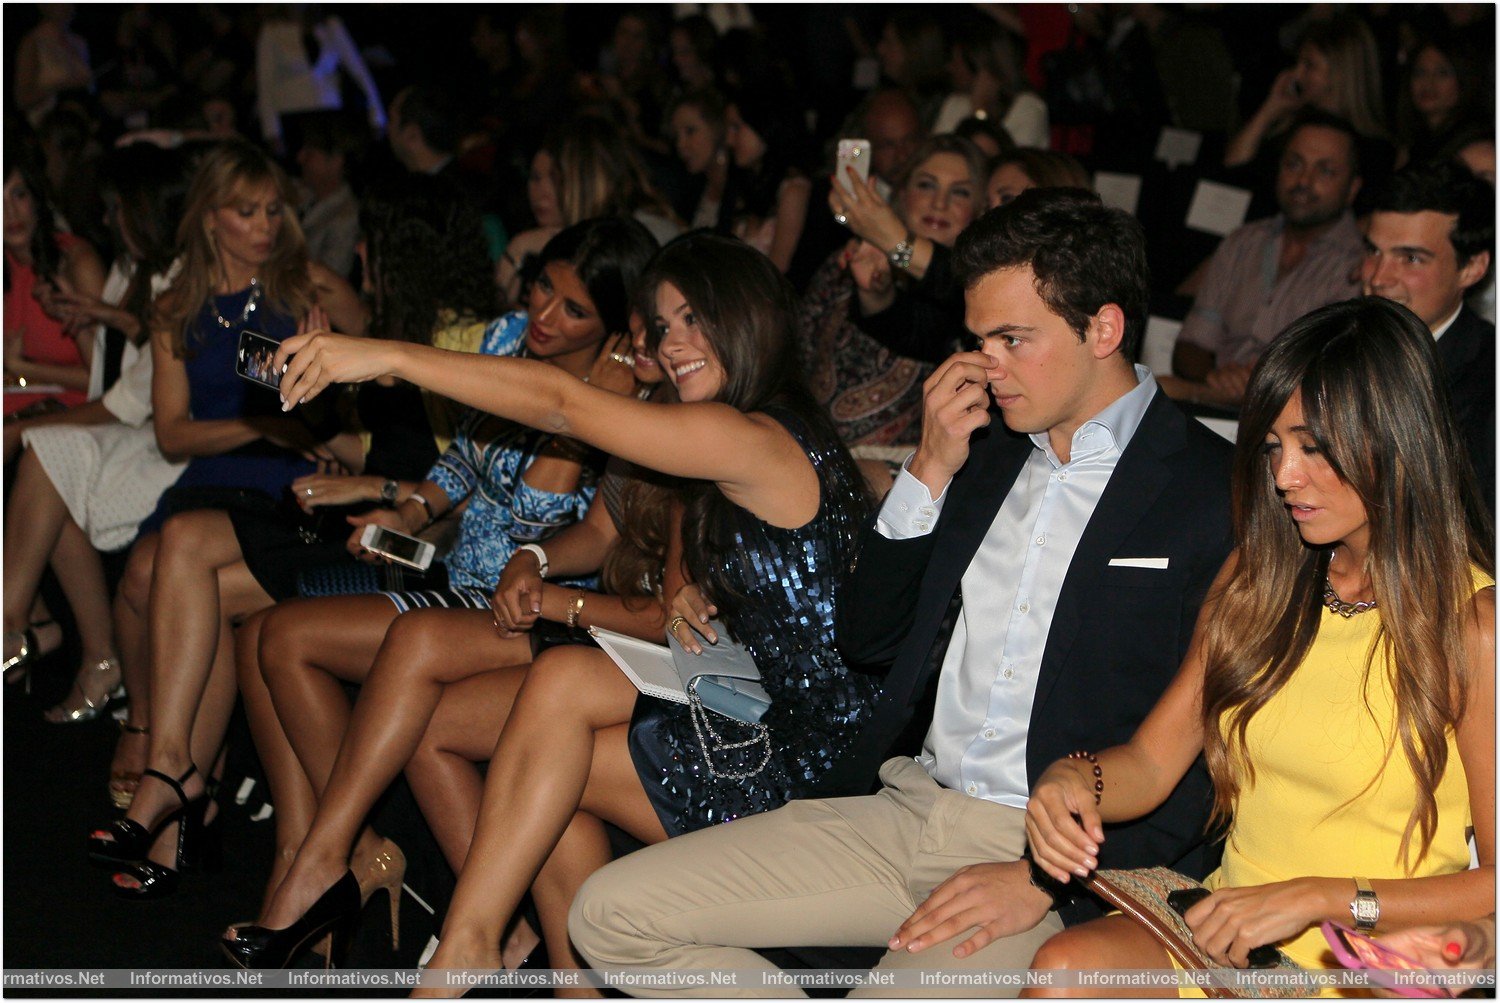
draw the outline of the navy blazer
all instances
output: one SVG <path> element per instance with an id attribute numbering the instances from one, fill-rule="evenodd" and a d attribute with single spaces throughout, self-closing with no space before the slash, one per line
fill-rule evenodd
<path id="1" fill-rule="evenodd" d="M 1495 496 L 1495 375 L 1496 363 L 1495 348 L 1496 328 L 1465 304 L 1449 329 L 1436 341 L 1435 350 L 1443 370 L 1444 381 L 1453 413 L 1478 478 L 1482 497 L 1493 517 Z"/>
<path id="2" fill-rule="evenodd" d="M 1121 458 L 1078 544 L 1063 584 L 1043 654 L 1028 733 L 1026 761 L 1029 784 L 1051 763 L 1076 749 L 1097 750 L 1127 741 L 1176 673 L 1189 645 L 1200 603 L 1231 548 L 1229 481 L 1232 448 L 1158 391 Z M 886 667 L 884 695 L 855 746 L 824 779 L 825 793 L 866 793 L 894 738 L 906 727 L 942 664 L 961 594 L 961 579 L 1034 446 L 1028 437 L 1009 432 L 998 417 L 974 436 L 969 460 L 953 481 L 933 533 L 909 540 L 887 540 L 869 522 L 839 600 L 838 643 L 851 665 Z M 1212 864 L 1204 833 L 1211 788 L 1200 759 L 1164 804 L 1143 819 L 1110 827 L 1100 855 L 1101 868 L 1171 865 L 1201 878 Z M 1165 570 L 1109 565 L 1111 558 L 1168 558 Z M 1064 918 L 1077 921 L 1094 911 L 1065 910 Z"/>

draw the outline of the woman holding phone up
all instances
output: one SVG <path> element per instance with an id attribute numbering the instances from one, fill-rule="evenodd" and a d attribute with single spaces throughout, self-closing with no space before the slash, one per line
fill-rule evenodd
<path id="1" fill-rule="evenodd" d="M 579 884 L 610 858 L 603 822 L 614 823 L 647 843 L 777 806 L 807 791 L 850 743 L 878 689 L 874 679 L 849 672 L 833 645 L 831 631 L 838 587 L 866 501 L 857 469 L 801 381 L 791 326 L 792 292 L 768 259 L 735 240 L 694 233 L 660 252 L 641 284 L 652 299 L 659 357 L 682 403 L 652 404 L 561 381 L 524 360 L 486 359 L 460 368 L 445 353 L 397 345 L 372 360 L 345 339 L 321 334 L 289 342 L 279 359 L 293 355 L 283 385 L 289 407 L 312 398 L 331 382 L 362 381 L 390 373 L 506 417 L 577 438 L 639 466 L 695 481 L 681 490 L 684 565 L 755 659 L 772 700 L 764 738 L 731 748 L 698 737 L 687 707 L 643 698 L 601 651 L 575 646 L 551 649 L 537 658 L 515 698 L 491 762 L 473 840 L 431 968 L 499 968 L 501 932 L 528 888 L 544 872 L 555 884 L 552 910 L 542 920 L 553 965 L 575 964 L 566 939 L 566 908 Z M 348 868 L 348 850 L 369 805 L 410 756 L 427 723 L 429 695 L 397 689 L 379 696 L 370 678 L 311 831 L 258 926 L 231 930 L 223 946 L 235 962 L 250 967 L 285 965 L 302 944 L 327 932 L 344 933 L 358 911 L 358 888 Z M 667 627 L 685 645 L 704 625 L 678 615 Z M 745 732 L 725 720 L 715 726 L 732 744 Z"/>

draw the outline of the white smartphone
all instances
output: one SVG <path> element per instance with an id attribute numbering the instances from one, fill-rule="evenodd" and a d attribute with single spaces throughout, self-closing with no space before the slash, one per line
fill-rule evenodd
<path id="1" fill-rule="evenodd" d="M 850 166 L 862 181 L 867 182 L 869 178 L 872 146 L 868 139 L 841 139 L 837 145 L 835 175 L 848 193 L 853 194 L 853 189 L 847 171 Z"/>
<path id="2" fill-rule="evenodd" d="M 420 571 L 427 571 L 435 555 L 434 544 L 373 524 L 365 527 L 360 539 L 361 546 L 392 561 Z"/>

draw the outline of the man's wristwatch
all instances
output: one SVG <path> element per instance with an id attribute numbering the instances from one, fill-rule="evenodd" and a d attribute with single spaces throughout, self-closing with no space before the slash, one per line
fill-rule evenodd
<path id="1" fill-rule="evenodd" d="M 1381 911 L 1378 897 L 1367 879 L 1355 876 L 1356 893 L 1350 904 L 1350 911 L 1357 931 L 1364 933 L 1372 932 L 1377 926 Z"/>
<path id="2" fill-rule="evenodd" d="M 390 507 L 396 506 L 399 490 L 399 482 L 395 480 L 386 480 L 382 485 L 380 489 L 380 500 L 383 505 Z"/>
<path id="3" fill-rule="evenodd" d="M 1021 861 L 1028 867 L 1028 879 L 1031 885 L 1050 897 L 1052 901 L 1052 908 L 1056 909 L 1071 903 L 1078 897 L 1078 885 L 1074 882 L 1063 883 L 1052 877 L 1035 862 L 1028 847 L 1021 856 Z"/>
<path id="4" fill-rule="evenodd" d="M 910 266 L 914 250 L 913 239 L 910 232 L 888 252 L 888 259 L 894 268 L 906 271 Z"/>

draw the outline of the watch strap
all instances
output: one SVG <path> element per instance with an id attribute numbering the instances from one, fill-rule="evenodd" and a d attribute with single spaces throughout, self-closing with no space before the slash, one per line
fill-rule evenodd
<path id="1" fill-rule="evenodd" d="M 1054 909 L 1070 904 L 1078 895 L 1078 886 L 1072 882 L 1064 883 L 1052 877 L 1034 861 L 1029 846 L 1020 857 L 1028 869 L 1028 878 L 1031 885 L 1049 896 Z"/>
<path id="2" fill-rule="evenodd" d="M 1380 905 L 1379 900 L 1368 879 L 1361 877 L 1354 877 L 1356 892 L 1350 904 L 1350 910 L 1357 932 L 1368 933 L 1374 931 L 1380 918 Z"/>
<path id="3" fill-rule="evenodd" d="M 549 562 L 546 553 L 540 545 L 532 543 L 524 544 L 517 548 L 517 553 L 524 551 L 532 553 L 537 559 L 539 566 L 539 573 L 541 577 L 546 578 L 549 570 Z"/>

